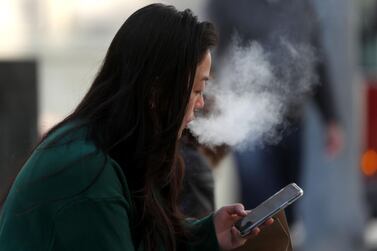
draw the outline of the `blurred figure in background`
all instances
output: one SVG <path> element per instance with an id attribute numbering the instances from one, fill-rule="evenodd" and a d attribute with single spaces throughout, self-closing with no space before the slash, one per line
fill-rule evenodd
<path id="1" fill-rule="evenodd" d="M 226 61 L 227 50 L 230 46 L 235 33 L 244 44 L 253 41 L 258 41 L 270 56 L 270 62 L 278 78 L 286 78 L 290 80 L 289 84 L 294 86 L 302 78 L 304 73 L 291 70 L 303 63 L 299 60 L 290 60 L 288 53 L 279 44 L 282 40 L 286 41 L 294 47 L 301 45 L 310 45 L 315 51 L 315 55 L 321 55 L 312 67 L 318 77 L 319 84 L 315 92 L 314 99 L 327 126 L 326 141 L 326 152 L 333 157 L 339 152 L 342 146 L 342 138 L 330 86 L 320 40 L 320 32 L 315 14 L 308 1 L 298 0 L 257 0 L 253 1 L 241 0 L 235 4 L 229 1 L 221 0 L 214 0 L 209 3 L 210 16 L 218 27 L 220 36 L 217 56 L 222 61 Z M 292 182 L 300 183 L 303 149 L 302 139 L 303 133 L 303 105 L 308 101 L 308 97 L 301 99 L 302 103 L 289 103 L 286 116 L 287 128 L 284 124 L 279 129 L 284 138 L 276 145 L 267 145 L 262 148 L 252 147 L 252 150 L 240 151 L 235 151 L 235 159 L 239 173 L 242 203 L 250 209 L 255 207 L 284 186 Z M 287 212 L 288 221 L 292 223 L 295 219 L 291 206 Z M 288 72 L 296 75 L 287 77 Z"/>
<path id="2" fill-rule="evenodd" d="M 321 124 L 317 114 L 310 106 L 306 118 L 306 136 L 309 140 L 305 150 L 305 172 L 303 173 L 306 190 L 306 197 L 302 200 L 301 211 L 306 238 L 304 238 L 303 246 L 305 251 L 356 251 L 365 250 L 366 210 L 364 185 L 361 178 L 360 165 L 361 152 L 363 148 L 363 133 L 365 110 L 364 103 L 365 95 L 360 76 L 359 60 L 357 40 L 358 32 L 358 9 L 362 1 L 346 0 L 334 0 L 330 1 L 312 0 L 313 6 L 319 15 L 323 34 L 322 39 L 330 67 L 331 83 L 335 90 L 334 95 L 337 101 L 338 114 L 342 124 L 344 142 L 343 149 L 335 159 L 326 158 L 321 150 L 323 142 L 321 136 L 326 128 Z"/>

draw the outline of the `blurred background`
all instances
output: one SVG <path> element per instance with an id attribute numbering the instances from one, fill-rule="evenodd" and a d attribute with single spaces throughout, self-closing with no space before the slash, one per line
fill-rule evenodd
<path id="1" fill-rule="evenodd" d="M 294 244 L 298 250 L 377 250 L 377 39 L 377 0 L 311 0 L 320 22 L 322 31 L 321 42 L 325 49 L 334 98 L 342 127 L 344 143 L 341 153 L 334 158 L 327 158 L 321 148 L 324 126 L 315 107 L 311 104 L 306 107 L 305 120 L 307 127 L 303 149 L 304 162 L 301 181 L 306 195 L 299 205 L 297 222 L 291 226 Z M 142 7 L 153 2 L 144 0 L 133 1 L 127 0 L 0 0 L 0 200 L 3 200 L 15 175 L 40 135 L 72 111 L 86 92 L 116 31 L 130 14 Z M 240 188 L 234 159 L 230 153 L 214 171 L 216 207 L 240 201 Z M 190 7 L 202 20 L 209 17 L 208 1 L 203 0 L 160 1 L 174 5 L 181 10 Z M 264 0 L 272 3 L 280 0 Z"/>

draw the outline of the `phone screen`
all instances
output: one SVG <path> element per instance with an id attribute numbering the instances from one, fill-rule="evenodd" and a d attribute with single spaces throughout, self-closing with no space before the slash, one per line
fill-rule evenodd
<path id="1" fill-rule="evenodd" d="M 301 197 L 303 193 L 302 189 L 297 186 L 296 184 L 292 183 L 281 190 L 262 203 L 254 209 L 246 216 L 235 224 L 241 233 L 241 235 L 245 235 L 250 232 L 253 228 L 257 227 L 270 217 L 277 213 L 300 197 Z"/>

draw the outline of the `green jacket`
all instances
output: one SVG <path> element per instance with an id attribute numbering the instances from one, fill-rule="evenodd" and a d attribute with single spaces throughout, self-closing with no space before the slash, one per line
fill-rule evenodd
<path id="1" fill-rule="evenodd" d="M 97 149 L 91 141 L 86 139 L 87 129 L 77 130 L 63 137 L 63 142 L 47 146 L 51 142 L 69 129 L 70 125 L 66 125 L 53 133 L 36 149 L 20 171 L 11 189 L 0 216 L 0 251 L 27 251 L 70 250 L 90 251 L 101 250 L 122 251 L 143 250 L 143 246 L 135 247 L 131 237 L 131 229 L 134 209 L 130 202 L 130 192 L 128 188 L 126 179 L 119 165 L 113 160 Z M 191 223 L 197 226 L 201 237 L 200 241 L 186 245 L 189 250 L 219 250 L 213 223 L 212 215 Z"/>

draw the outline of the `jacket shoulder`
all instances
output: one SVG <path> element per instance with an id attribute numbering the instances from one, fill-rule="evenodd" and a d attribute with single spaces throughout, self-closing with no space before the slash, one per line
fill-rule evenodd
<path id="1" fill-rule="evenodd" d="M 33 153 L 22 168 L 13 185 L 8 199 L 14 198 L 22 208 L 29 208 L 36 204 L 42 204 L 51 201 L 63 201 L 71 199 L 78 196 L 85 196 L 94 198 L 98 197 L 122 197 L 127 188 L 125 179 L 122 175 L 120 168 L 111 158 L 102 151 L 96 147 L 94 143 L 87 138 L 87 130 L 83 128 L 71 130 L 66 126 L 55 131 L 44 140 Z"/>

